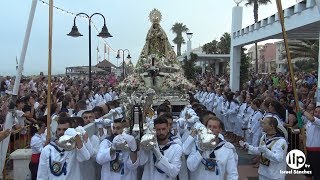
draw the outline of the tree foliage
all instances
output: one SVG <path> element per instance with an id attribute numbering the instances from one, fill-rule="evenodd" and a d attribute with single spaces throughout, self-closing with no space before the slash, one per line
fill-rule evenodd
<path id="1" fill-rule="evenodd" d="M 293 42 L 289 43 L 289 48 L 291 56 L 291 58 L 303 58 L 308 59 L 314 62 L 318 62 L 319 48 L 319 40 L 301 40 L 297 42 Z"/>
<path id="2" fill-rule="evenodd" d="M 247 3 L 244 5 L 249 6 L 253 6 L 254 22 L 258 22 L 258 15 L 259 5 L 268 5 L 266 4 L 271 3 L 271 0 L 247 0 Z"/>
<path id="3" fill-rule="evenodd" d="M 220 39 L 219 43 L 218 44 L 219 53 L 222 54 L 230 54 L 230 52 L 231 38 L 230 33 L 225 32 Z"/>
<path id="4" fill-rule="evenodd" d="M 250 67 L 250 60 L 249 56 L 246 55 L 244 51 L 246 50 L 246 49 L 242 47 L 241 50 L 241 56 L 240 73 L 240 89 L 241 89 L 243 84 L 247 82 L 249 79 L 249 72 L 248 68 Z"/>
<path id="5" fill-rule="evenodd" d="M 296 61 L 295 64 L 296 70 L 299 71 L 303 70 L 305 72 L 311 72 L 317 70 L 318 66 L 316 62 L 310 60 L 304 61 L 306 60 L 299 60 L 301 61 Z"/>
<path id="6" fill-rule="evenodd" d="M 230 33 L 225 32 L 220 38 L 220 41 L 214 40 L 210 42 L 203 45 L 202 50 L 204 52 L 207 54 L 229 54 L 230 52 L 231 38 Z"/>
<path id="7" fill-rule="evenodd" d="M 182 23 L 178 23 L 178 22 L 176 23 L 172 26 L 171 31 L 176 34 L 176 36 L 173 40 L 173 41 L 177 46 L 177 55 L 180 56 L 181 54 L 181 45 L 186 43 L 185 42 L 185 41 L 182 35 L 182 33 L 187 32 L 189 29 Z"/>
<path id="8" fill-rule="evenodd" d="M 190 53 L 190 60 L 187 59 L 187 56 L 185 56 L 182 67 L 183 71 L 184 69 L 184 74 L 187 79 L 190 80 L 194 80 L 196 77 L 196 72 L 195 63 L 198 57 L 198 55 L 193 53 Z"/>
<path id="9" fill-rule="evenodd" d="M 202 46 L 202 51 L 206 53 L 207 54 L 217 54 L 218 52 L 218 41 L 214 40 L 211 42 L 207 43 Z"/>
<path id="10" fill-rule="evenodd" d="M 266 4 L 271 3 L 271 0 L 247 0 L 246 6 L 253 6 L 254 21 L 255 23 L 258 22 L 258 15 L 259 5 L 268 5 Z M 256 66 L 255 68 L 257 74 L 258 71 L 258 46 L 256 41 L 255 43 L 255 61 Z"/>

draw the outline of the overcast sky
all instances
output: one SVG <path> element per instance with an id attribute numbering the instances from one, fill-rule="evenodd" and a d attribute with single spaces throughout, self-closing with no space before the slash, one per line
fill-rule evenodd
<path id="1" fill-rule="evenodd" d="M 236 5 L 233 0 L 224 0 L 222 1 L 214 0 L 116 0 L 112 1 L 102 0 L 54 0 L 54 5 L 58 7 L 75 13 L 84 12 L 91 14 L 97 12 L 101 12 L 106 18 L 106 22 L 109 32 L 114 36 L 105 40 L 115 51 L 121 48 L 130 50 L 133 61 L 135 64 L 144 45 L 147 32 L 151 24 L 148 18 L 149 13 L 153 8 L 157 8 L 162 14 L 162 18 L 161 25 L 166 32 L 171 44 L 174 35 L 170 30 L 172 26 L 175 22 L 180 22 L 186 25 L 194 34 L 192 38 L 192 47 L 194 48 L 216 39 L 218 40 L 224 32 L 230 32 L 231 26 L 231 15 L 232 7 Z M 79 38 L 72 38 L 65 35 L 70 32 L 73 22 L 74 15 L 73 15 L 54 9 L 53 30 L 53 57 L 52 70 L 53 74 L 64 73 L 67 66 L 77 66 L 88 65 L 88 21 L 78 17 L 76 22 L 79 30 L 84 36 Z M 0 75 L 15 75 L 16 56 L 19 60 L 32 0 L 11 0 L 9 1 L 4 1 L 0 7 L 1 19 L 0 37 L 1 41 L 0 46 L 1 61 L 0 70 Z M 38 1 L 34 20 L 24 66 L 24 74 L 28 75 L 33 74 L 39 74 L 40 71 L 47 72 L 48 47 L 48 5 Z M 104 57 L 103 50 L 103 41 L 95 36 L 99 33 L 92 27 L 92 63 L 94 66 L 97 62 L 97 46 L 100 50 L 99 55 L 102 61 Z M 259 10 L 259 20 L 267 17 L 276 12 L 276 5 L 275 0 L 272 0 L 272 4 L 265 6 L 261 6 Z M 244 7 L 243 14 L 243 27 L 253 23 L 253 18 L 252 7 Z M 93 18 L 94 23 L 100 31 L 103 24 L 102 18 L 97 16 Z M 284 9 L 296 3 L 296 0 L 282 0 Z M 116 52 L 110 51 L 110 61 L 116 65 L 122 63 L 116 61 Z M 182 52 L 186 51 L 186 45 L 182 45 Z"/>

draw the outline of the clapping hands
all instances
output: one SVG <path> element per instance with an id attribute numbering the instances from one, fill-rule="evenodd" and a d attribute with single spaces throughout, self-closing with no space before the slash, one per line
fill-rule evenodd
<path id="1" fill-rule="evenodd" d="M 240 146 L 247 149 L 249 146 L 249 144 L 247 142 L 240 140 L 239 143 Z"/>

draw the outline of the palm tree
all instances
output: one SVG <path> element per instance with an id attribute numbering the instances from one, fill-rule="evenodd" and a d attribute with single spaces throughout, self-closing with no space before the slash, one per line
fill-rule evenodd
<path id="1" fill-rule="evenodd" d="M 253 6 L 254 21 L 255 23 L 258 22 L 258 13 L 259 5 L 268 5 L 266 4 L 271 3 L 271 0 L 247 0 L 246 6 Z M 255 49 L 256 55 L 255 59 L 256 58 L 255 62 L 256 66 L 256 73 L 258 73 L 258 51 L 257 42 L 255 42 Z"/>
<path id="2" fill-rule="evenodd" d="M 293 42 L 289 43 L 289 48 L 291 55 L 292 58 L 301 58 L 308 59 L 314 62 L 318 62 L 319 48 L 319 40 L 299 40 L 301 41 Z"/>
<path id="3" fill-rule="evenodd" d="M 173 40 L 173 41 L 177 46 L 177 55 L 180 56 L 181 54 L 181 45 L 186 43 L 185 42 L 185 41 L 182 35 L 183 32 L 187 32 L 189 29 L 185 26 L 187 25 L 183 25 L 183 23 L 175 23 L 172 28 L 171 27 L 172 32 L 176 34 L 176 36 Z"/>
<path id="4" fill-rule="evenodd" d="M 207 43 L 202 46 L 202 51 L 206 53 L 207 54 L 214 54 L 218 53 L 218 41 L 214 40 L 211 42 Z"/>
<path id="5" fill-rule="evenodd" d="M 229 54 L 230 52 L 231 38 L 230 33 L 225 32 L 220 39 L 220 42 L 218 44 L 218 48 L 220 52 L 218 53 L 223 54 Z"/>

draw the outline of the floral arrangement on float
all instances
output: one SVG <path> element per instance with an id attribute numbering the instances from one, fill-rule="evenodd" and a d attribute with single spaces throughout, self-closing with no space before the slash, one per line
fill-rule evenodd
<path id="1" fill-rule="evenodd" d="M 162 85 L 162 89 L 165 90 L 171 90 L 184 91 L 188 90 L 195 87 L 194 86 L 194 85 L 187 80 L 182 73 L 178 72 L 179 73 L 174 73 L 166 74 L 165 80 Z"/>
<path id="2" fill-rule="evenodd" d="M 118 84 L 118 89 L 119 89 L 123 92 L 131 93 L 135 91 L 142 90 L 144 90 L 145 86 L 145 82 L 144 81 L 140 76 L 139 74 L 133 74 L 131 75 L 130 75 Z"/>

